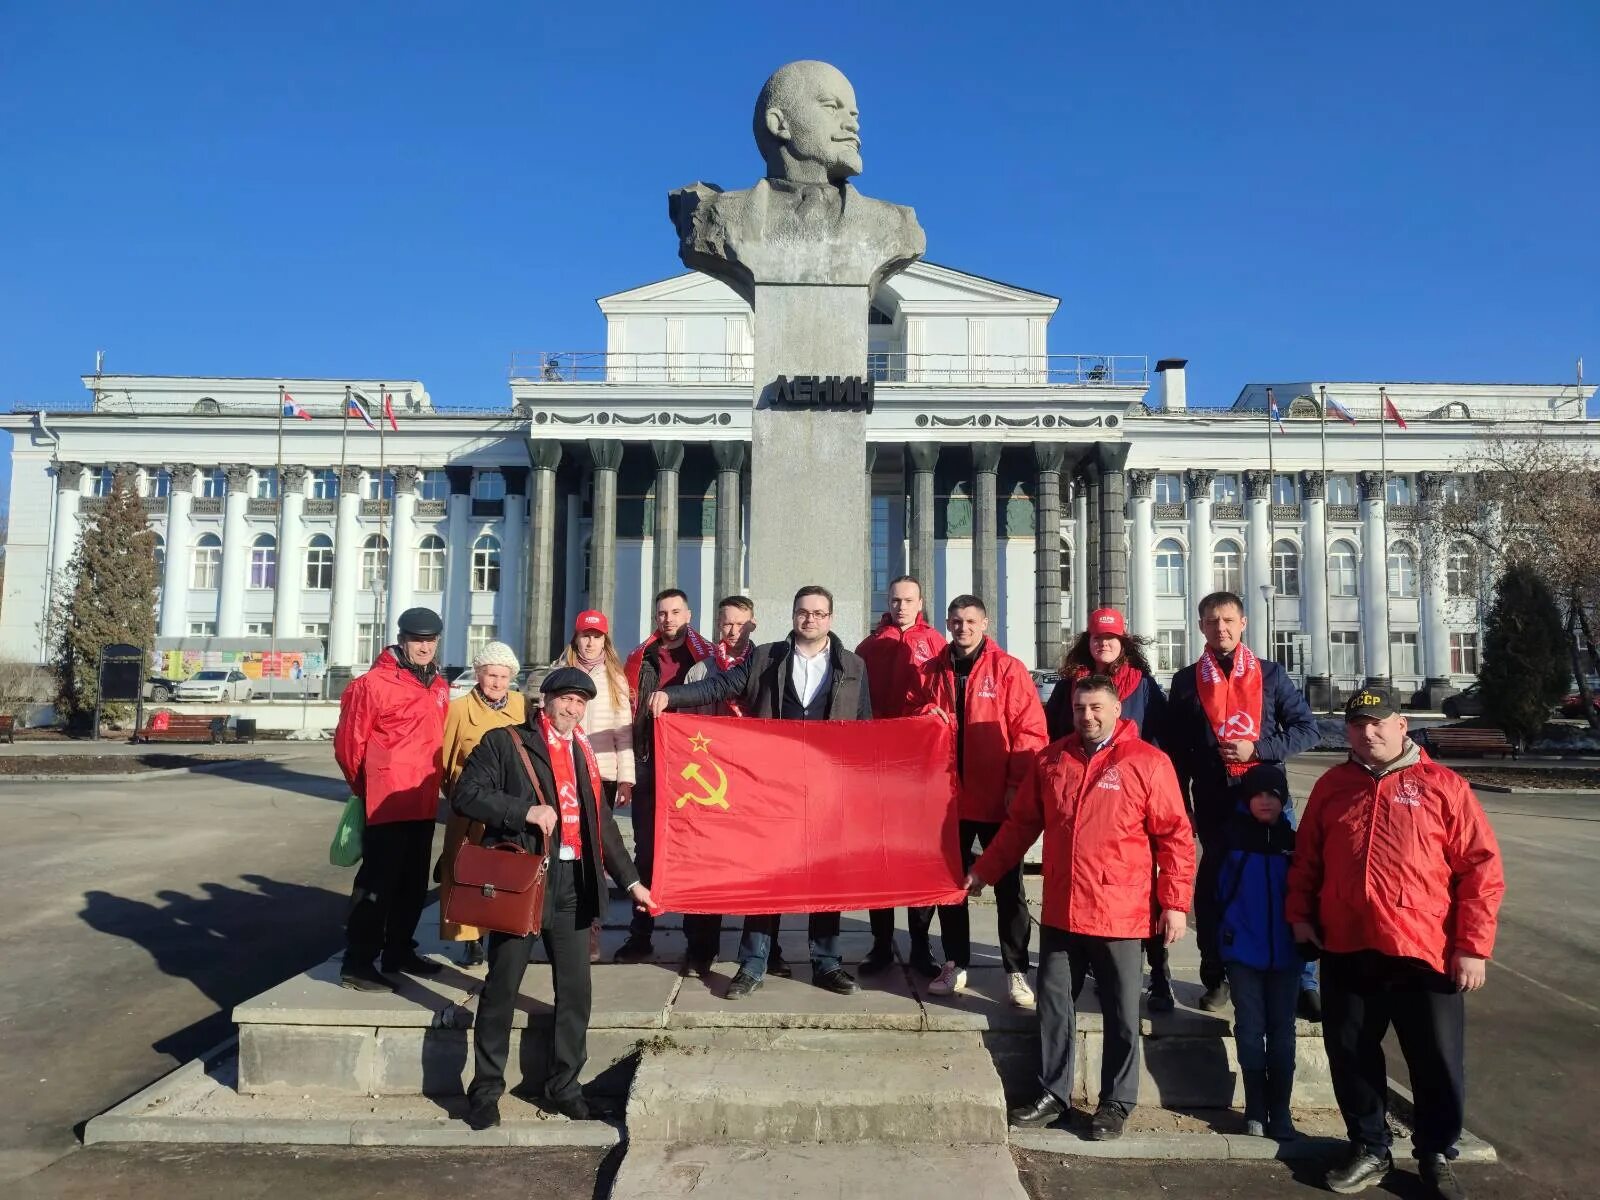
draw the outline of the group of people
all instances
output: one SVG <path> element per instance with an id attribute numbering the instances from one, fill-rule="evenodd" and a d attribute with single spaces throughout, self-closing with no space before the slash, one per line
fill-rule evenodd
<path id="1" fill-rule="evenodd" d="M 1163 691 L 1121 613 L 1101 608 L 1067 653 L 1047 706 L 1024 665 L 992 639 L 984 599 L 961 594 L 947 606 L 944 637 L 926 621 L 920 583 L 908 575 L 892 582 L 883 620 L 852 652 L 832 631 L 833 595 L 815 584 L 795 594 L 787 637 L 757 645 L 754 604 L 741 595 L 719 601 L 715 643 L 696 631 L 686 593 L 671 588 L 654 597 L 653 633 L 623 661 L 601 612 L 582 613 L 534 708 L 509 688 L 519 664 L 498 642 L 477 655 L 475 688 L 453 703 L 433 664 L 441 623 L 428 609 L 401 614 L 399 641 L 345 692 L 335 752 L 368 817 L 340 981 L 353 988 L 391 988 L 393 973 L 436 974 L 441 965 L 418 955 L 413 937 L 426 893 L 432 833 L 441 794 L 453 812 L 438 873 L 446 889 L 454 851 L 464 840 L 552 848 L 542 939 L 552 966 L 556 1013 L 544 1101 L 571 1117 L 589 1115 L 579 1086 L 606 873 L 636 902 L 619 963 L 653 956 L 654 720 L 668 709 L 791 720 L 858 720 L 934 713 L 952 726 L 960 857 L 969 894 L 993 886 L 1009 1002 L 1039 1012 L 1042 1061 L 1039 1096 L 1010 1114 L 1019 1127 L 1058 1123 L 1068 1116 L 1076 1063 L 1075 1004 L 1092 974 L 1105 1018 L 1100 1096 L 1087 1133 L 1096 1140 L 1119 1137 L 1138 1096 L 1143 959 L 1149 959 L 1151 1011 L 1175 1006 L 1166 949 L 1196 924 L 1204 1010 L 1231 1008 L 1249 1131 L 1290 1139 L 1296 1015 L 1319 1020 L 1352 1151 L 1326 1178 L 1342 1194 L 1374 1184 L 1392 1165 L 1382 1040 L 1392 1026 L 1411 1072 L 1420 1170 L 1438 1196 L 1462 1194 L 1451 1167 L 1464 1109 L 1463 994 L 1482 985 L 1504 884 L 1494 834 L 1467 784 L 1412 743 L 1400 704 L 1384 689 L 1363 688 L 1344 709 L 1349 758 L 1322 775 L 1297 821 L 1285 763 L 1318 742 L 1317 721 L 1287 674 L 1246 646 L 1244 604 L 1234 593 L 1214 592 L 1198 605 L 1204 652 Z M 511 1018 L 534 938 L 507 935 L 447 926 L 443 933 L 487 960 L 467 1121 L 479 1129 L 498 1123 Z M 909 965 L 936 997 L 964 990 L 971 961 L 969 914 L 965 903 L 908 911 Z M 770 975 L 792 975 L 777 940 L 777 915 L 745 917 L 727 1000 L 746 998 Z M 860 988 L 843 960 L 837 911 L 808 917 L 812 983 L 842 996 Z M 1030 922 L 1021 859 L 1042 835 L 1044 873 L 1038 972 L 1029 982 Z M 708 977 L 719 948 L 721 917 L 685 915 L 686 972 Z M 895 963 L 895 914 L 871 912 L 872 947 L 856 968 L 871 977 Z M 631 804 L 635 854 L 627 854 L 612 813 Z"/>

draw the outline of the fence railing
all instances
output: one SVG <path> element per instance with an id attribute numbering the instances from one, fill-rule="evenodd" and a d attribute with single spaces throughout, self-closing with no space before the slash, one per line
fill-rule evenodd
<path id="1" fill-rule="evenodd" d="M 876 382 L 942 385 L 1122 387 L 1149 385 L 1149 369 L 1147 356 L 1062 354 L 1034 355 L 875 352 L 868 355 L 867 371 Z M 606 383 L 753 383 L 754 355 L 750 353 L 539 351 L 514 353 L 510 370 L 513 380 L 542 383 L 593 382 Z"/>

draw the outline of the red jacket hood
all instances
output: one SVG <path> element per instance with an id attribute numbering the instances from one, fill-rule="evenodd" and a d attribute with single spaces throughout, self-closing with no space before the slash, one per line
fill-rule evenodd
<path id="1" fill-rule="evenodd" d="M 1118 720 L 1111 736 L 1096 754 L 1102 753 L 1130 740 L 1139 740 L 1139 733 L 1136 723 L 1131 720 L 1123 718 Z M 1081 762 L 1088 763 L 1093 758 L 1084 747 L 1080 736 L 1075 730 L 1065 736 L 1062 740 L 1068 743 L 1067 749 L 1070 754 Z"/>

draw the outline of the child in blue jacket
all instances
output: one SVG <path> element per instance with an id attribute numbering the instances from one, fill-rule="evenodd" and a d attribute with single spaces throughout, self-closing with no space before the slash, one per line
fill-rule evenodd
<path id="1" fill-rule="evenodd" d="M 1295 1064 L 1295 1023 L 1297 996 L 1304 964 L 1285 916 L 1287 881 L 1296 835 L 1284 807 L 1289 788 L 1282 764 L 1262 763 L 1252 767 L 1234 787 L 1236 806 L 1226 830 L 1226 856 L 1219 871 L 1220 951 L 1232 994 L 1237 1057 L 1244 1082 L 1246 1133 L 1285 1141 L 1297 1136 L 1289 1113 Z"/>

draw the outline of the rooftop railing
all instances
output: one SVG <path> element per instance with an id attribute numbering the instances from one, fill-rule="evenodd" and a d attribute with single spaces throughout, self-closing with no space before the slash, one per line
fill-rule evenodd
<path id="1" fill-rule="evenodd" d="M 1062 354 L 1030 355 L 875 352 L 868 355 L 867 371 L 876 382 L 938 385 L 1120 387 L 1148 387 L 1149 367 L 1147 356 Z M 513 354 L 510 373 L 513 380 L 542 383 L 616 383 L 751 384 L 754 378 L 754 355 L 706 352 L 539 351 Z"/>

